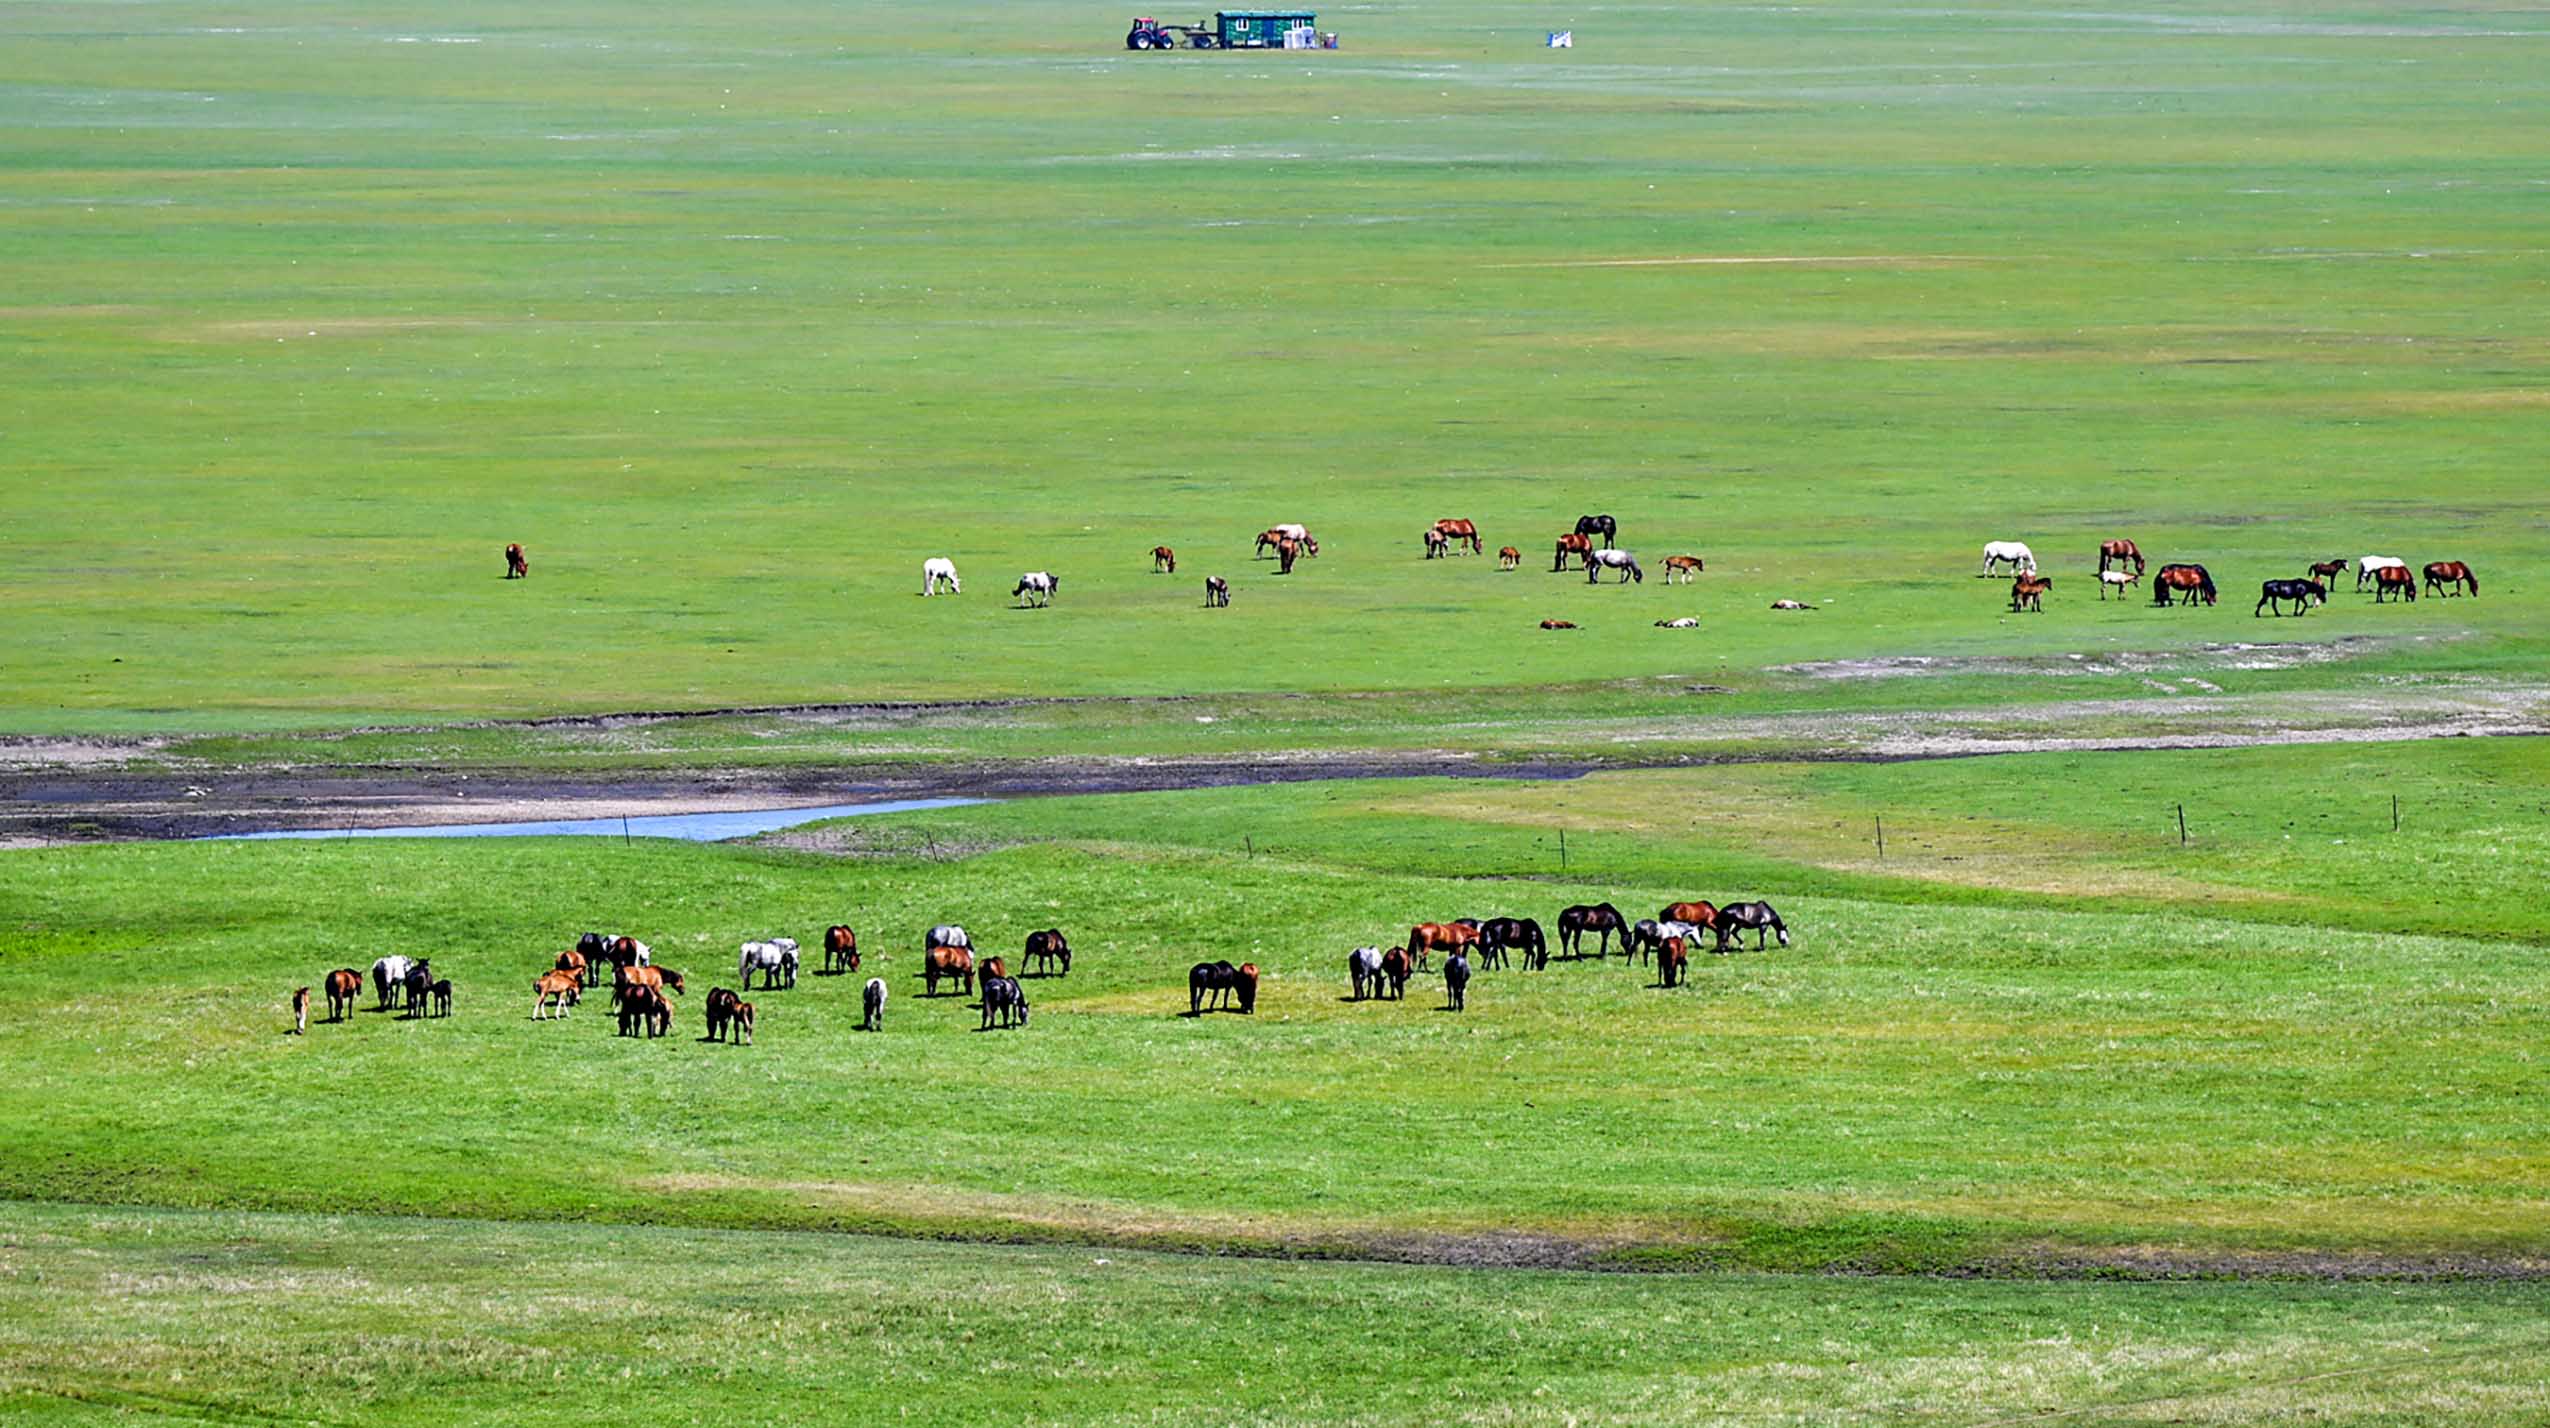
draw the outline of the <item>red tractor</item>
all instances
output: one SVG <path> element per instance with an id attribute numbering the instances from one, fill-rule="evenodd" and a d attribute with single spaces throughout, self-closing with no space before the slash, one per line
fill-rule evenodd
<path id="1" fill-rule="evenodd" d="M 1137 51 L 1150 49 L 1171 50 L 1180 47 L 1181 39 L 1194 48 L 1214 48 L 1216 41 L 1213 31 L 1200 26 L 1169 25 L 1148 17 L 1136 17 L 1126 38 L 1126 48 Z"/>

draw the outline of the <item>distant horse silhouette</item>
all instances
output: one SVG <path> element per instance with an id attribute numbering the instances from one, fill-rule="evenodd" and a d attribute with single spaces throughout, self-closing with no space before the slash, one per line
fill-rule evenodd
<path id="1" fill-rule="evenodd" d="M 2052 578 L 2022 573 L 2014 579 L 2011 594 L 2011 608 L 2013 613 L 2024 611 L 2042 612 L 2041 595 L 2053 585 Z"/>
<path id="2" fill-rule="evenodd" d="M 1163 573 L 1174 574 L 1176 570 L 1176 555 L 1171 547 L 1162 545 L 1153 547 L 1152 556 L 1154 563 L 1154 573 Z"/>
<path id="3" fill-rule="evenodd" d="M 2283 614 L 2281 603 L 2293 602 L 2296 615 L 2306 614 L 2310 605 L 2326 602 L 2327 588 L 2317 581 L 2304 579 L 2275 579 L 2262 582 L 2260 598 L 2253 610 L 2253 617 L 2271 610 L 2279 617 Z"/>
<path id="4" fill-rule="evenodd" d="M 1501 570 L 1511 571 L 1518 568 L 1522 557 L 1518 549 L 1509 545 L 1499 548 L 1499 565 Z"/>
<path id="5" fill-rule="evenodd" d="M 527 559 L 521 546 L 517 543 L 510 543 L 504 548 L 507 567 L 506 579 L 527 578 L 528 570 Z"/>

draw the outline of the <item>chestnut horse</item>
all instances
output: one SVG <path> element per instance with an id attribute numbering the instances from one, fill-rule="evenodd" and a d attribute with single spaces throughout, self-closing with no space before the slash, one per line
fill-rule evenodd
<path id="1" fill-rule="evenodd" d="M 1540 622 L 1539 627 L 1544 630 L 1574 630 L 1580 628 L 1573 621 L 1546 619 Z"/>
<path id="2" fill-rule="evenodd" d="M 1702 929 L 1714 929 L 1719 911 L 1708 901 L 1687 901 L 1670 904 L 1660 911 L 1659 920 L 1667 922 L 1683 922 Z"/>
<path id="3" fill-rule="evenodd" d="M 619 1035 L 637 1036 L 641 1028 L 648 1038 L 662 1037 L 670 1032 L 673 1014 L 671 1005 L 656 988 L 640 986 L 621 1002 L 619 1012 Z"/>
<path id="4" fill-rule="evenodd" d="M 1411 963 L 1406 953 L 1402 949 L 1392 948 L 1383 954 L 1380 967 L 1381 976 L 1388 986 L 1391 999 L 1403 1000 L 1407 982 L 1411 975 Z"/>
<path id="5" fill-rule="evenodd" d="M 1625 956 L 1629 952 L 1627 936 L 1630 924 L 1613 904 L 1606 903 L 1591 905 L 1574 905 L 1562 910 L 1558 920 L 1558 935 L 1562 950 L 1573 958 L 1581 958 L 1581 937 L 1589 932 L 1599 934 L 1598 957 L 1607 957 L 1609 937 L 1616 932 L 1623 936 Z"/>
<path id="6" fill-rule="evenodd" d="M 1567 561 L 1571 554 L 1590 564 L 1590 554 L 1593 548 L 1589 537 L 1581 533 L 1572 533 L 1558 537 L 1555 546 L 1553 573 L 1563 573 L 1567 568 Z"/>
<path id="7" fill-rule="evenodd" d="M 938 996 L 938 983 L 943 979 L 955 980 L 959 993 L 969 994 L 973 991 L 975 970 L 971 951 L 963 947 L 933 945 L 925 953 L 922 972 L 926 982 L 925 995 Z"/>
<path id="8" fill-rule="evenodd" d="M 2422 568 L 2427 591 L 2447 596 L 2459 595 L 2465 583 L 2470 595 L 2474 597 L 2479 593 L 2479 585 L 2475 575 L 2465 563 L 2458 561 L 2442 561 L 2428 564 Z"/>
<path id="9" fill-rule="evenodd" d="M 824 972 L 828 974 L 855 972 L 862 966 L 854 929 L 846 925 L 833 925 L 826 930 L 824 941 Z"/>
<path id="10" fill-rule="evenodd" d="M 2099 572 L 2104 574 L 2113 566 L 2121 569 L 2130 560 L 2134 575 L 2141 576 L 2145 570 L 2145 560 L 2134 541 L 2120 538 L 2102 541 L 2099 553 Z"/>
<path id="11" fill-rule="evenodd" d="M 1521 553 L 1517 548 L 1510 546 L 1500 547 L 1499 558 L 1500 569 L 1509 571 L 1518 568 L 1521 558 Z"/>
<path id="12" fill-rule="evenodd" d="M 1151 554 L 1154 561 L 1154 573 L 1163 573 L 1174 574 L 1176 569 L 1176 554 L 1170 546 L 1155 546 Z"/>
<path id="13" fill-rule="evenodd" d="M 554 970 L 536 979 L 534 1019 L 547 1019 L 548 1010 L 553 1007 L 556 1017 L 563 1019 L 579 1001 L 582 984 L 579 977 L 563 970 Z"/>
<path id="14" fill-rule="evenodd" d="M 591 965 L 586 957 L 580 952 L 570 949 L 559 954 L 552 970 L 569 973 L 576 977 L 580 985 L 590 985 L 588 975 Z"/>
<path id="15" fill-rule="evenodd" d="M 1668 584 L 1677 583 L 1688 583 L 1699 573 L 1705 571 L 1705 562 L 1697 555 L 1681 554 L 1667 557 L 1663 563 Z"/>
<path id="16" fill-rule="evenodd" d="M 527 560 L 522 547 L 517 543 L 509 543 L 505 549 L 507 568 L 506 579 L 527 578 L 528 569 Z"/>
<path id="17" fill-rule="evenodd" d="M 2375 603 L 2382 603 L 2386 593 L 2395 594 L 2412 604 L 2418 596 L 2417 577 L 2404 565 L 2379 567 L 2375 569 Z"/>
<path id="18" fill-rule="evenodd" d="M 1303 543 L 1290 537 L 1280 537 L 1275 543 L 1275 551 L 1279 564 L 1279 574 L 1290 574 L 1297 559 L 1305 550 Z"/>
<path id="19" fill-rule="evenodd" d="M 311 990 L 309 986 L 305 985 L 298 988 L 293 995 L 292 1004 L 295 1024 L 291 1034 L 298 1035 L 306 1033 Z"/>
<path id="20" fill-rule="evenodd" d="M 1474 946 L 1480 937 L 1478 927 L 1455 922 L 1447 924 L 1424 923 L 1412 927 L 1406 950 L 1415 968 L 1420 971 L 1426 970 L 1431 952 L 1436 949 L 1455 952 Z"/>
<path id="21" fill-rule="evenodd" d="M 329 1008 L 328 1021 L 333 1022 L 341 1021 L 352 1012 L 359 997 L 362 984 L 362 974 L 353 968 L 340 968 L 327 973 L 323 985 Z"/>
<path id="22" fill-rule="evenodd" d="M 2011 609 L 2013 613 L 2028 611 L 2042 612 L 2041 596 L 2053 583 L 2051 577 L 2023 574 L 2014 579 L 2011 594 Z"/>
<path id="23" fill-rule="evenodd" d="M 2309 578 L 2333 588 L 2336 578 L 2344 575 L 2349 571 L 2350 563 L 2346 558 L 2340 557 L 2332 560 L 2314 563 L 2309 566 L 2306 573 Z"/>
<path id="24" fill-rule="evenodd" d="M 1665 939 L 1658 951 L 1657 958 L 1661 987 L 1670 988 L 1682 985 L 1686 979 L 1688 958 L 1685 938 L 1677 936 Z"/>
<path id="25" fill-rule="evenodd" d="M 1434 523 L 1432 530 L 1442 535 L 1453 546 L 1467 542 L 1473 554 L 1483 554 L 1483 542 L 1473 521 L 1461 518 L 1443 518 Z"/>
<path id="26" fill-rule="evenodd" d="M 2194 605 L 2200 597 L 2204 605 L 2211 606 L 2216 603 L 2217 590 L 2204 566 L 2192 564 L 2170 564 L 2162 567 L 2153 575 L 2152 586 L 2155 606 L 2166 606 L 2176 603 Z M 2173 599 L 2183 591 L 2184 600 Z"/>
<path id="27" fill-rule="evenodd" d="M 727 1040 L 730 1029 L 735 1033 L 734 1044 L 746 1044 L 749 1034 L 748 1027 L 738 1023 L 738 1009 L 745 1005 L 739 994 L 729 988 L 713 988 L 704 1003 L 703 1012 L 707 1040 L 714 1042 Z"/>

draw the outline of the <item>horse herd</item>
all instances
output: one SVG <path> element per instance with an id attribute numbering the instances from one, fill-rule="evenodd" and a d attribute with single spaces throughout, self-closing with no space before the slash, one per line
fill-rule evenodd
<path id="1" fill-rule="evenodd" d="M 1655 960 L 1662 988 L 1687 985 L 1688 956 L 1704 935 L 1714 936 L 1714 954 L 1742 950 L 1742 934 L 1751 931 L 1759 951 L 1775 936 L 1781 948 L 1792 945 L 1784 922 L 1767 901 L 1713 904 L 1702 900 L 1669 903 L 1656 918 L 1631 921 L 1611 902 L 1572 905 L 1557 914 L 1557 932 L 1563 960 L 1607 959 L 1617 935 L 1623 959 Z M 1475 970 L 1512 969 L 1518 957 L 1523 971 L 1544 971 L 1553 960 L 1539 922 L 1527 917 L 1496 917 L 1414 925 L 1404 946 L 1355 948 L 1347 958 L 1349 1001 L 1402 1000 L 1410 977 L 1428 970 L 1434 954 L 1442 952 L 1447 1011 L 1465 1011 L 1467 987 Z M 1253 995 L 1255 967 L 1244 968 Z M 1584 944 L 1590 937 L 1596 945 L 1589 955 Z"/>
<path id="2" fill-rule="evenodd" d="M 2356 591 L 2372 590 L 2377 604 L 2392 598 L 2413 602 L 2418 596 L 2418 580 L 2403 559 L 2368 554 L 2351 562 L 2343 557 L 2310 563 L 2302 577 L 2262 580 L 2253 616 L 2282 616 L 2288 603 L 2297 617 L 2316 604 L 2325 604 L 2336 580 L 2353 570 Z M 2021 541 L 1990 541 L 1984 546 L 1983 577 L 2006 565 L 2013 577 L 2009 603 L 2012 613 L 2042 612 L 2042 595 L 2053 586 L 2053 579 L 2040 575 L 2031 548 Z M 2163 564 L 2150 575 L 2153 606 L 2217 604 L 2218 590 L 2206 566 L 2192 563 Z M 2133 539 L 2104 540 L 2099 547 L 2098 577 L 2102 602 L 2113 592 L 2119 600 L 2144 578 L 2148 564 Z M 2466 563 L 2440 560 L 2422 567 L 2426 593 L 2440 595 L 2479 594 L 2478 579 Z"/>

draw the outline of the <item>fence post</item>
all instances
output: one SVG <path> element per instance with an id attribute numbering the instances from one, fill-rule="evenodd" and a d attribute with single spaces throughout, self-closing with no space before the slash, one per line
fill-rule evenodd
<path id="1" fill-rule="evenodd" d="M 1878 855 L 1882 862 L 1885 858 L 1885 843 L 1883 829 L 1882 815 L 1876 815 L 1876 840 Z"/>
<path id="2" fill-rule="evenodd" d="M 1253 835 L 1244 835 L 1244 841 L 1247 851 L 1247 855 L 1250 859 L 1254 858 Z"/>
<path id="3" fill-rule="evenodd" d="M 2179 834 L 2182 847 L 2187 846 L 2188 838 L 2183 802 L 2176 805 Z"/>
<path id="4" fill-rule="evenodd" d="M 2392 817 L 2391 824 L 2393 833 L 2399 831 L 2400 823 L 2400 806 L 2398 797 L 2395 793 L 2392 797 Z"/>
<path id="5" fill-rule="evenodd" d="M 1566 871 L 1568 863 L 1568 857 L 1566 845 L 1565 831 L 1563 827 L 1559 830 L 1559 848 L 1562 872 Z"/>
<path id="6" fill-rule="evenodd" d="M 625 812 L 622 817 L 624 838 L 624 846 L 631 846 L 632 842 L 630 835 L 628 819 Z"/>

